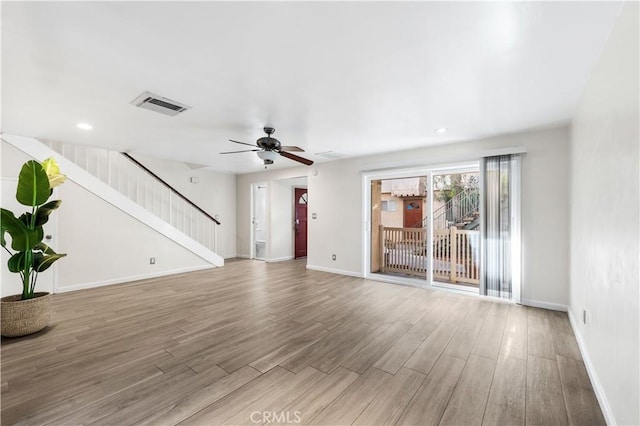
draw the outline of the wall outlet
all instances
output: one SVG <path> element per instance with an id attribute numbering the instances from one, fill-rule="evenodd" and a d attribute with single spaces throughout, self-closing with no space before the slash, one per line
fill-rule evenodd
<path id="1" fill-rule="evenodd" d="M 152 265 L 154 265 L 156 261 L 155 257 L 151 257 L 149 263 Z"/>
<path id="2" fill-rule="evenodd" d="M 335 261 L 336 259 L 336 254 L 332 254 L 332 260 Z"/>
<path id="3" fill-rule="evenodd" d="M 317 219 L 317 213 L 312 213 L 312 219 Z"/>
<path id="4" fill-rule="evenodd" d="M 586 310 L 583 310 L 583 323 L 586 324 L 587 322 L 587 314 Z"/>

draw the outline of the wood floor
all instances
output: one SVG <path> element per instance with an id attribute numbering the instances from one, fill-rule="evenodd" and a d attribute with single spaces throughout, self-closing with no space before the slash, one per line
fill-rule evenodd
<path id="1" fill-rule="evenodd" d="M 128 284 L 54 295 L 52 327 L 32 337 L 2 340 L 2 424 L 105 425 L 153 424 L 162 425 L 272 424 L 451 425 L 481 424 L 520 425 L 605 424 L 590 383 L 566 314 L 499 303 L 442 291 L 425 290 L 306 270 L 304 260 L 270 264 L 249 260 L 229 263 L 223 268 Z"/>

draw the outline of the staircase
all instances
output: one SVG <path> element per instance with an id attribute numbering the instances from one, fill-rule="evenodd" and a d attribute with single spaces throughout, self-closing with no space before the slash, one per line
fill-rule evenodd
<path id="1" fill-rule="evenodd" d="M 479 190 L 466 190 L 456 195 L 443 206 L 433 211 L 433 230 L 449 229 L 454 225 L 457 229 L 472 230 L 479 228 Z M 427 227 L 428 219 L 426 216 L 422 221 L 421 227 Z"/>
<path id="2" fill-rule="evenodd" d="M 224 266 L 224 259 L 217 254 L 217 228 L 220 222 L 186 198 L 164 181 L 126 154 L 110 150 L 80 145 L 51 142 L 44 143 L 32 138 L 9 135 L 2 135 L 3 140 L 36 159 L 41 161 L 49 157 L 54 157 L 68 178 L 82 187 L 177 243 L 214 266 Z"/>

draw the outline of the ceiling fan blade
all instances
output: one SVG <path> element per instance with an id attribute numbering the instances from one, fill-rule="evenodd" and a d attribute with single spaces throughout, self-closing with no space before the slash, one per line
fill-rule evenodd
<path id="1" fill-rule="evenodd" d="M 255 147 L 257 146 L 255 144 L 251 144 L 239 141 L 229 139 L 230 142 L 231 140 L 231 142 L 245 145 Z"/>
<path id="2" fill-rule="evenodd" d="M 303 152 L 305 151 L 301 148 L 296 146 L 281 146 L 280 149 L 281 151 L 294 152 Z"/>
<path id="3" fill-rule="evenodd" d="M 238 153 L 251 152 L 260 151 L 260 149 L 253 149 L 251 150 L 243 150 L 237 151 L 223 152 L 218 153 L 220 154 L 229 154 Z"/>
<path id="4" fill-rule="evenodd" d="M 307 159 L 290 153 L 285 151 L 280 151 L 279 154 L 284 157 L 301 163 L 309 166 L 313 164 L 313 161 Z"/>

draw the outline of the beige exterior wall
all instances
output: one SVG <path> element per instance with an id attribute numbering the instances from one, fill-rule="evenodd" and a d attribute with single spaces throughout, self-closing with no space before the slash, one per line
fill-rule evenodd
<path id="1" fill-rule="evenodd" d="M 382 193 L 382 201 L 395 201 L 396 205 L 396 211 L 381 211 L 381 223 L 386 227 L 403 227 L 403 200 L 397 197 L 393 197 L 390 193 Z"/>
<path id="2" fill-rule="evenodd" d="M 404 199 L 399 197 L 395 197 L 388 193 L 382 193 L 382 201 L 389 201 L 391 200 L 396 202 L 396 211 L 381 211 L 381 223 L 387 227 L 403 227 L 403 211 Z M 423 213 L 423 217 L 427 214 L 428 202 L 428 197 L 424 197 L 422 209 Z M 434 211 L 445 204 L 443 201 L 434 200 L 433 205 Z"/>

